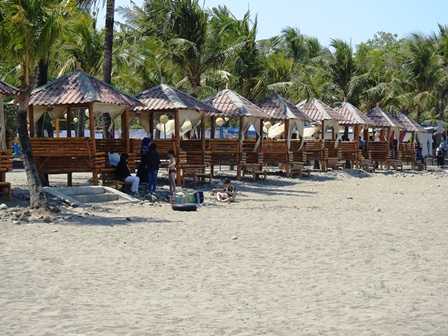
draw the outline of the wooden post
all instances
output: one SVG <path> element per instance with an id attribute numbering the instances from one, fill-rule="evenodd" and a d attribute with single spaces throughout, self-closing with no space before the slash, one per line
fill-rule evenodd
<path id="1" fill-rule="evenodd" d="M 205 130 L 205 116 L 203 115 L 202 114 L 201 121 L 200 135 L 201 141 L 201 146 L 203 153 L 204 154 L 206 147 Z"/>
<path id="2" fill-rule="evenodd" d="M 259 147 L 260 151 L 262 150 L 264 137 L 263 130 L 264 123 L 264 119 L 260 119 L 259 122 L 260 123 L 259 126 L 260 142 Z"/>
<path id="3" fill-rule="evenodd" d="M 35 132 L 34 117 L 33 105 L 30 105 L 28 109 L 29 127 L 29 131 L 30 137 L 34 137 L 35 136 Z"/>
<path id="4" fill-rule="evenodd" d="M 243 128 L 244 117 L 240 117 L 239 120 L 239 131 L 238 135 L 239 145 L 239 161 L 241 161 L 243 150 L 243 131 L 242 126 Z M 237 166 L 237 178 L 238 180 L 241 176 L 241 166 L 239 163 Z"/>
<path id="5" fill-rule="evenodd" d="M 95 128 L 95 118 L 93 109 L 93 105 L 91 102 L 88 107 L 89 115 L 89 122 L 90 140 L 92 148 L 93 163 L 92 167 L 92 180 L 94 185 L 98 185 L 98 173 L 96 167 L 96 149 Z"/>
<path id="6" fill-rule="evenodd" d="M 72 113 L 70 107 L 68 107 L 66 111 L 67 118 L 66 119 L 66 126 L 67 138 L 71 138 L 72 136 L 71 132 L 72 130 Z"/>
<path id="7" fill-rule="evenodd" d="M 180 124 L 179 117 L 179 110 L 176 110 L 174 115 L 175 119 L 175 128 L 174 139 L 175 143 L 176 163 L 176 172 L 177 170 L 176 179 L 176 183 L 178 186 L 182 184 L 182 178 L 180 168 L 179 156 L 180 152 L 180 127 L 179 122 Z"/>
<path id="8" fill-rule="evenodd" d="M 71 130 L 72 130 L 71 123 L 72 119 L 72 115 L 70 107 L 67 107 L 66 112 L 67 116 L 66 121 L 66 128 L 67 138 L 71 138 L 72 137 Z M 68 186 L 72 186 L 72 173 L 70 172 L 68 173 L 67 174 L 67 184 Z"/>
<path id="9" fill-rule="evenodd" d="M 57 118 L 55 120 L 55 128 L 56 138 L 59 138 L 60 136 L 60 120 L 61 119 Z"/>
<path id="10" fill-rule="evenodd" d="M 130 149 L 129 129 L 129 114 L 128 110 L 126 110 L 122 113 L 121 118 L 121 135 L 123 144 L 125 149 L 125 153 L 129 155 Z"/>
<path id="11" fill-rule="evenodd" d="M 354 140 L 359 146 L 359 140 L 360 130 L 359 125 L 354 125 L 353 128 L 354 136 Z"/>
<path id="12" fill-rule="evenodd" d="M 244 117 L 240 117 L 239 120 L 239 129 L 238 138 L 241 143 L 243 139 L 243 130 L 242 128 L 244 120 Z"/>
<path id="13" fill-rule="evenodd" d="M 153 132 L 154 134 L 154 113 L 155 112 L 151 111 L 148 113 L 149 123 L 149 134 L 152 140 L 154 139 Z"/>
<path id="14" fill-rule="evenodd" d="M 285 140 L 288 145 L 289 141 L 289 126 L 290 122 L 287 118 L 287 120 L 285 120 L 284 129 L 285 136 Z"/>
<path id="15" fill-rule="evenodd" d="M 216 122 L 216 118 L 217 117 L 213 116 L 211 118 L 211 128 L 210 139 L 215 139 Z"/>
<path id="16" fill-rule="evenodd" d="M 3 151 L 7 151 L 6 136 L 6 119 L 4 109 L 3 98 L 0 94 L 0 150 Z M 1 176 L 0 180 L 3 180 Z"/>

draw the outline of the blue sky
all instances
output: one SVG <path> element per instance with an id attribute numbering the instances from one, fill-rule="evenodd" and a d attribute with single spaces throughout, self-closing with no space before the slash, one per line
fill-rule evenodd
<path id="1" fill-rule="evenodd" d="M 241 17 L 249 8 L 253 13 L 258 15 L 259 38 L 267 38 L 278 34 L 286 26 L 298 27 L 304 34 L 317 37 L 323 44 L 328 45 L 332 38 L 340 38 L 351 42 L 355 45 L 372 37 L 375 32 L 380 31 L 395 33 L 401 36 L 406 36 L 413 32 L 431 33 L 436 30 L 438 23 L 448 24 L 448 0 L 442 0 L 309 0 L 200 0 L 208 7 L 227 5 L 237 17 Z M 116 6 L 127 6 L 131 0 L 116 0 Z M 136 4 L 141 4 L 144 0 L 134 0 Z"/>

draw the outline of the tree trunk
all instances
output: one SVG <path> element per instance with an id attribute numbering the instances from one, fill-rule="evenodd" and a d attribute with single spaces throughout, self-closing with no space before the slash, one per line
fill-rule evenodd
<path id="1" fill-rule="evenodd" d="M 16 117 L 19 138 L 23 153 L 25 170 L 30 194 L 30 207 L 34 209 L 42 208 L 46 208 L 47 202 L 45 195 L 42 192 L 42 185 L 40 177 L 32 155 L 32 149 L 29 136 L 27 122 L 27 110 L 31 89 L 28 89 L 18 95 L 17 100 L 19 105 Z"/>
<path id="2" fill-rule="evenodd" d="M 51 124 L 51 119 L 48 113 L 46 111 L 37 122 L 37 131 L 36 133 L 38 137 L 44 137 L 44 130 L 47 130 L 48 137 L 53 138 L 54 136 L 53 128 Z M 37 84 L 39 87 L 47 84 L 48 80 L 48 74 L 49 64 L 48 59 L 39 59 L 38 67 L 38 71 Z"/>
<path id="3" fill-rule="evenodd" d="M 112 65 L 112 50 L 113 46 L 114 26 L 114 20 L 115 0 L 107 0 L 106 10 L 105 33 L 104 53 L 103 76 L 105 82 L 111 85 Z"/>
<path id="4" fill-rule="evenodd" d="M 114 26 L 114 22 L 115 0 L 107 0 L 106 7 L 105 35 L 104 51 L 103 78 L 106 83 L 111 84 L 112 72 L 112 58 L 113 46 Z M 103 138 L 111 138 L 113 134 L 109 130 L 111 126 L 112 122 L 109 114 L 105 113 L 103 115 Z"/>

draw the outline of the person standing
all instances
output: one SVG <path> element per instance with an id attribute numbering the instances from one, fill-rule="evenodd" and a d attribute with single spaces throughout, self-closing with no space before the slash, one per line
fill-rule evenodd
<path id="1" fill-rule="evenodd" d="M 144 155 L 144 162 L 147 170 L 148 178 L 148 187 L 147 189 L 148 193 L 156 193 L 158 171 L 160 164 L 160 156 L 157 150 L 157 145 L 153 142 L 149 146 L 148 152 Z"/>
<path id="2" fill-rule="evenodd" d="M 176 191 L 176 173 L 177 175 L 176 166 L 176 159 L 173 151 L 170 150 L 168 153 L 168 161 L 169 159 L 168 168 L 168 175 L 170 188 L 170 192 L 173 197 L 174 198 Z"/>

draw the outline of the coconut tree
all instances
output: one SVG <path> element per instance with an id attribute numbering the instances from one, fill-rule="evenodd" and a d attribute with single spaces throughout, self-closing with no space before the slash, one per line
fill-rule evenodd
<path id="1" fill-rule="evenodd" d="M 354 60 L 352 47 L 344 41 L 336 39 L 332 39 L 331 46 L 334 50 L 330 63 L 330 68 L 333 81 L 342 96 L 341 98 L 346 98 L 350 99 L 351 91 L 351 83 L 353 78 L 356 74 L 357 70 Z"/>
<path id="2" fill-rule="evenodd" d="M 27 118 L 27 110 L 32 88 L 36 79 L 36 69 L 40 59 L 45 57 L 62 29 L 67 11 L 67 3 L 55 0 L 3 0 L 0 5 L 6 31 L 9 38 L 3 42 L 3 49 L 9 50 L 20 65 L 20 92 L 17 98 L 18 107 L 17 116 L 18 133 L 24 157 L 24 162 L 28 185 L 30 192 L 30 208 L 41 208 L 46 206 L 46 200 L 42 193 L 41 182 L 33 159 L 31 146 L 28 133 Z"/>

